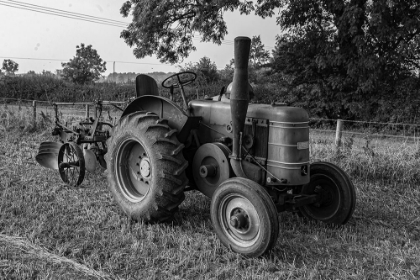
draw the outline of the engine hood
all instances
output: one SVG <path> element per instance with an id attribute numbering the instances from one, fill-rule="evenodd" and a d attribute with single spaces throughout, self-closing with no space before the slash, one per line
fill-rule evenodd
<path id="1" fill-rule="evenodd" d="M 264 104 L 249 104 L 246 117 L 250 118 L 265 119 L 271 122 L 290 123 L 306 123 L 310 120 L 306 110 L 297 107 L 283 106 Z M 207 100 L 195 100 L 190 102 L 190 111 L 193 116 L 201 116 L 204 123 L 211 125 L 224 125 L 230 123 L 231 119 L 230 112 L 230 104 L 226 102 Z"/>

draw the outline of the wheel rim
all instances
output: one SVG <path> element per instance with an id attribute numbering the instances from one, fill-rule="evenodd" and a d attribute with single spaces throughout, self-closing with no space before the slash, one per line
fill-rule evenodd
<path id="1" fill-rule="evenodd" d="M 66 183 L 72 186 L 76 186 L 81 183 L 82 171 L 83 166 L 81 166 L 81 160 L 78 155 L 76 149 L 74 146 L 67 143 L 60 149 L 59 162 L 59 170 L 62 180 Z"/>
<path id="2" fill-rule="evenodd" d="M 340 193 L 339 188 L 333 179 L 326 175 L 320 174 L 312 177 L 310 184 L 305 193 L 313 194 L 317 194 L 319 198 L 318 202 L 308 205 L 304 206 L 305 211 L 308 215 L 317 220 L 327 220 L 331 218 L 339 211 L 339 207 L 341 203 L 341 197 Z"/>
<path id="3" fill-rule="evenodd" d="M 257 240 L 260 234 L 260 219 L 256 209 L 254 207 L 250 201 L 243 196 L 238 194 L 231 194 L 222 199 L 219 208 L 219 218 L 221 222 L 221 226 L 224 233 L 232 242 L 239 246 L 246 247 L 252 246 Z"/>
<path id="4" fill-rule="evenodd" d="M 150 159 L 143 146 L 139 142 L 134 139 L 127 139 L 118 148 L 114 163 L 118 186 L 125 198 L 132 202 L 139 202 L 145 198 L 150 189 L 152 177 L 152 168 L 150 163 Z"/>

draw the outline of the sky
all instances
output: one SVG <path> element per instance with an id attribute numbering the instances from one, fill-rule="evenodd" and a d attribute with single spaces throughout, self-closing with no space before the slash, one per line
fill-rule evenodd
<path id="1" fill-rule="evenodd" d="M 62 69 L 61 62 L 65 62 L 74 57 L 77 45 L 83 43 L 96 49 L 103 60 L 107 61 L 107 70 L 104 75 L 112 74 L 114 62 L 116 72 L 133 72 L 137 73 L 162 72 L 176 72 L 180 69 L 176 66 L 191 62 L 197 62 L 201 57 L 208 56 L 221 70 L 227 64 L 233 56 L 233 45 L 227 43 L 220 45 L 205 43 L 195 40 L 196 51 L 191 53 L 187 59 L 175 65 L 163 64 L 155 57 L 147 57 L 143 59 L 135 59 L 131 48 L 119 37 L 123 28 L 77 20 L 10 7 L 1 4 L 16 3 L 26 3 L 104 18 L 130 23 L 130 18 L 123 18 L 119 11 L 125 0 L 36 0 L 0 0 L 0 62 L 7 57 L 19 63 L 19 69 L 17 73 L 26 73 L 31 70 L 39 73 L 45 70 L 53 72 L 57 69 Z M 250 37 L 260 35 L 263 43 L 269 51 L 274 47 L 276 35 L 280 33 L 280 28 L 276 23 L 275 17 L 263 19 L 254 15 L 241 15 L 237 12 L 225 12 L 224 17 L 229 31 L 224 40 L 233 41 L 236 36 L 246 36 Z M 16 58 L 27 58 L 52 59 L 58 61 L 20 59 Z M 130 62 L 138 64 L 123 63 L 121 62 Z"/>

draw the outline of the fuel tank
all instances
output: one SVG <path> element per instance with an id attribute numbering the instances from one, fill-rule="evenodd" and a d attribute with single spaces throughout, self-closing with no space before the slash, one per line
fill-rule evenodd
<path id="1" fill-rule="evenodd" d="M 243 141 L 244 150 L 243 157 L 248 154 L 266 169 L 265 185 L 302 185 L 309 182 L 309 118 L 307 113 L 304 109 L 295 107 L 277 105 L 257 104 L 249 104 L 245 122 Z M 201 144 L 220 141 L 220 139 L 233 137 L 231 119 L 231 111 L 229 101 L 199 100 L 194 100 L 189 103 L 190 112 L 192 116 L 200 116 L 202 119 L 199 129 L 198 137 Z"/>

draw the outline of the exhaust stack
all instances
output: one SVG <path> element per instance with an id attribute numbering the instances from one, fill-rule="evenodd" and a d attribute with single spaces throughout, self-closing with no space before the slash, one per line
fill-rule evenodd
<path id="1" fill-rule="evenodd" d="M 244 172 L 242 167 L 241 158 L 242 137 L 244 129 L 246 116 L 249 102 L 249 98 L 248 65 L 251 41 L 251 39 L 247 37 L 236 37 L 234 41 L 234 61 L 235 65 L 231 96 L 230 97 L 231 114 L 233 134 L 233 143 L 231 159 L 230 161 L 234 172 L 238 177 L 247 177 Z"/>

